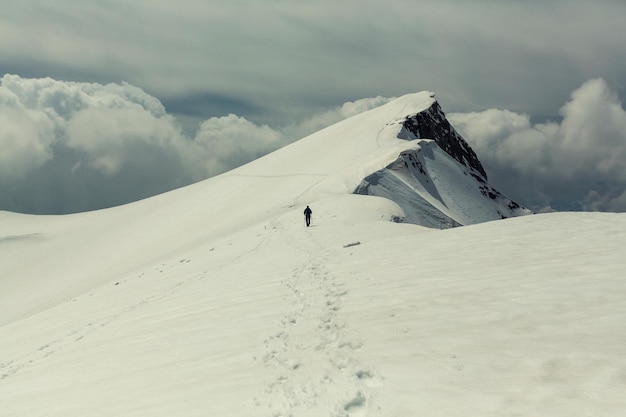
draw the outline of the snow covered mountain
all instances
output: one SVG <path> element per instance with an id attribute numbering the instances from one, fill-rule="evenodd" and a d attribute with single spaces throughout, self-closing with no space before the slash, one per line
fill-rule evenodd
<path id="1" fill-rule="evenodd" d="M 434 100 L 429 107 L 416 113 L 399 118 L 397 122 L 401 127 L 396 136 L 399 139 L 417 142 L 419 146 L 403 151 L 396 160 L 383 169 L 367 176 L 357 189 L 356 193 L 385 197 L 397 203 L 406 212 L 403 221 L 429 227 L 444 228 L 530 214 L 530 210 L 524 208 L 489 185 L 486 173 L 476 154 L 467 143 L 448 122 L 439 104 Z"/>
<path id="2" fill-rule="evenodd" d="M 348 119 L 237 169 L 199 183 L 127 205 L 99 211 L 62 216 L 32 216 L 0 211 L 0 415 L 25 417 L 44 416 L 168 416 L 369 416 L 450 415 L 569 417 L 575 415 L 620 416 L 626 408 L 626 334 L 622 331 L 626 316 L 626 260 L 622 254 L 626 239 L 626 215 L 601 213 L 555 213 L 484 222 L 526 212 L 491 189 L 477 159 L 463 141 L 454 140 L 430 93 L 417 93 Z M 307 204 L 313 209 L 313 227 L 305 227 L 302 212 Z M 374 195 L 400 191 L 405 195 L 396 202 Z M 456 223 L 472 225 L 438 231 Z"/>

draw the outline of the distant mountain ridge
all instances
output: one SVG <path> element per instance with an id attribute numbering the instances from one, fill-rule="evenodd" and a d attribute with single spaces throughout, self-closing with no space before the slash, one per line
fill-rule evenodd
<path id="1" fill-rule="evenodd" d="M 530 214 L 532 212 L 501 193 L 488 183 L 487 174 L 478 157 L 471 147 L 447 120 L 445 114 L 437 101 L 433 100 L 432 104 L 422 111 L 408 115 L 400 121 L 402 126 L 396 138 L 409 141 L 419 140 L 419 148 L 412 150 L 406 150 L 399 155 L 398 159 L 383 169 L 367 176 L 354 192 L 358 194 L 373 195 L 387 198 L 397 203 L 405 211 L 405 218 L 396 220 L 441 229 Z M 449 157 L 454 163 L 444 160 Z"/>

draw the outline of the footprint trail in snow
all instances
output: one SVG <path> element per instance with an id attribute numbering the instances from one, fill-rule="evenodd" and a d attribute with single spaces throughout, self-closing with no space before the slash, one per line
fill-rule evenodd
<path id="1" fill-rule="evenodd" d="M 264 352 L 261 359 L 268 370 L 268 378 L 265 385 L 265 392 L 255 399 L 256 405 L 267 409 L 271 417 L 282 417 L 311 414 L 342 417 L 367 415 L 368 409 L 378 409 L 372 390 L 381 385 L 380 378 L 360 362 L 358 355 L 363 346 L 361 341 L 350 336 L 348 326 L 342 314 L 342 300 L 349 295 L 343 284 L 325 268 L 329 253 L 318 246 L 309 252 L 309 256 L 305 263 L 296 268 L 281 283 L 290 290 L 284 302 L 290 304 L 289 312 L 281 320 L 280 331 L 267 337 L 263 343 Z"/>

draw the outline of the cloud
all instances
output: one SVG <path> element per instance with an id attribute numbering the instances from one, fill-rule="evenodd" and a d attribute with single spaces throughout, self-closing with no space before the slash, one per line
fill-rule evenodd
<path id="1" fill-rule="evenodd" d="M 21 176 L 32 169 L 42 165 L 47 160 L 52 157 L 50 146 L 48 139 L 52 137 L 53 125 L 44 115 L 29 110 L 15 103 L 11 106 L 10 101 L 14 99 L 8 92 L 0 90 L 0 127 L 0 150 L 0 178 L 7 180 L 12 180 Z"/>
<path id="2" fill-rule="evenodd" d="M 0 79 L 0 118 L 3 128 L 0 132 L 0 144 L 2 148 L 0 171 L 0 208 L 35 213 L 59 213 L 89 210 L 124 203 L 186 184 L 194 179 L 184 168 L 184 138 L 172 117 L 168 115 L 158 100 L 130 84 L 107 84 L 64 82 L 51 79 L 25 79 L 12 75 L 6 75 Z"/>
<path id="3" fill-rule="evenodd" d="M 348 102 L 284 126 L 271 127 L 267 125 L 258 125 L 234 114 L 221 117 L 214 117 L 202 122 L 195 136 L 193 152 L 189 157 L 195 159 L 200 158 L 203 162 L 195 165 L 203 165 L 204 176 L 212 176 L 239 166 L 340 121 L 347 118 L 389 102 L 392 98 L 377 97 L 361 99 L 352 102 Z"/>
<path id="4" fill-rule="evenodd" d="M 492 109 L 476 113 L 456 113 L 447 115 L 451 122 L 473 147 L 486 168 L 492 182 L 515 199 L 538 210 L 548 206 L 564 210 L 588 210 L 625 211 L 626 167 L 626 113 L 619 99 L 602 78 L 587 81 L 572 93 L 570 99 L 560 110 L 561 121 L 532 124 L 529 116 L 504 110 Z"/>
<path id="5" fill-rule="evenodd" d="M 200 156 L 203 161 L 207 173 L 214 175 L 244 164 L 277 149 L 285 144 L 282 134 L 266 125 L 258 126 L 242 117 L 231 114 L 227 116 L 210 118 L 201 124 L 195 138 L 195 147 L 198 151 L 195 155 Z"/>
<path id="6" fill-rule="evenodd" d="M 122 204 L 189 184 L 235 168 L 342 119 L 384 103 L 388 100 L 380 97 L 349 102 L 309 118 L 303 122 L 275 128 L 265 125 L 258 125 L 234 114 L 210 118 L 201 123 L 194 137 L 185 134 L 174 117 L 168 114 L 159 100 L 130 84 L 107 84 L 68 82 L 50 79 L 26 79 L 11 74 L 0 78 L 0 122 L 3 128 L 0 132 L 0 209 L 23 212 L 57 214 L 90 210 Z"/>
<path id="7" fill-rule="evenodd" d="M 169 114 L 159 100 L 129 83 L 109 84 L 68 82 L 50 79 L 26 79 L 11 74 L 0 78 L 0 147 L 0 209 L 32 213 L 55 214 L 91 210 L 121 204 L 160 193 L 204 179 L 239 166 L 343 119 L 386 103 L 392 99 L 379 96 L 348 102 L 281 126 L 254 123 L 241 116 L 233 114 L 205 119 L 193 134 L 185 133 L 175 118 Z M 568 102 L 560 108 L 560 120 L 532 124 L 530 116 L 506 110 L 492 109 L 481 112 L 447 114 L 448 118 L 475 150 L 487 170 L 491 182 L 505 194 L 534 209 L 626 211 L 626 114 L 618 97 L 603 79 L 588 80 L 572 93 Z"/>
<path id="8" fill-rule="evenodd" d="M 294 139 L 299 139 L 340 121 L 360 113 L 380 106 L 393 100 L 394 98 L 389 98 L 378 96 L 377 97 L 360 99 L 343 103 L 341 106 L 336 106 L 331 108 L 314 114 L 290 124 L 281 127 L 280 130 L 284 137 Z"/>
<path id="9" fill-rule="evenodd" d="M 156 117 L 142 107 L 137 106 L 129 108 L 88 108 L 75 113 L 67 122 L 65 127 L 66 135 L 64 144 L 82 155 L 86 158 L 82 162 L 107 176 L 112 176 L 119 173 L 123 166 L 135 163 L 138 157 L 147 157 L 142 153 L 155 149 L 160 149 L 175 156 L 178 151 L 176 142 L 181 136 L 180 132 L 168 117 Z"/>
<path id="10" fill-rule="evenodd" d="M 187 0 L 175 6 L 164 0 L 138 0 L 131 2 L 81 2 L 62 0 L 51 2 L 16 1 L 0 15 L 0 74 L 7 72 L 29 76 L 105 83 L 127 81 L 165 102 L 179 103 L 186 112 L 185 97 L 205 100 L 193 108 L 213 108 L 205 102 L 230 102 L 227 112 L 201 113 L 200 119 L 234 113 L 261 124 L 288 124 L 295 114 L 298 120 L 331 106 L 362 97 L 395 96 L 422 90 L 435 91 L 448 109 L 468 111 L 495 107 L 546 115 L 558 108 L 570 92 L 591 77 L 602 76 L 615 86 L 626 86 L 622 60 L 626 33 L 623 29 L 626 7 L 622 0 L 550 2 L 542 1 L 463 2 L 456 0 L 395 0 L 367 2 L 321 0 L 314 2 L 255 1 Z M 246 109 L 246 114 L 232 107 L 232 103 Z"/>

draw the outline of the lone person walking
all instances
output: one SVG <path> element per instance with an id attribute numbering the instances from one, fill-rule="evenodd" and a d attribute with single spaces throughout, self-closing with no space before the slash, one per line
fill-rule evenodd
<path id="1" fill-rule="evenodd" d="M 310 226 L 310 222 L 312 211 L 308 205 L 304 211 L 306 226 L 308 227 Z"/>

